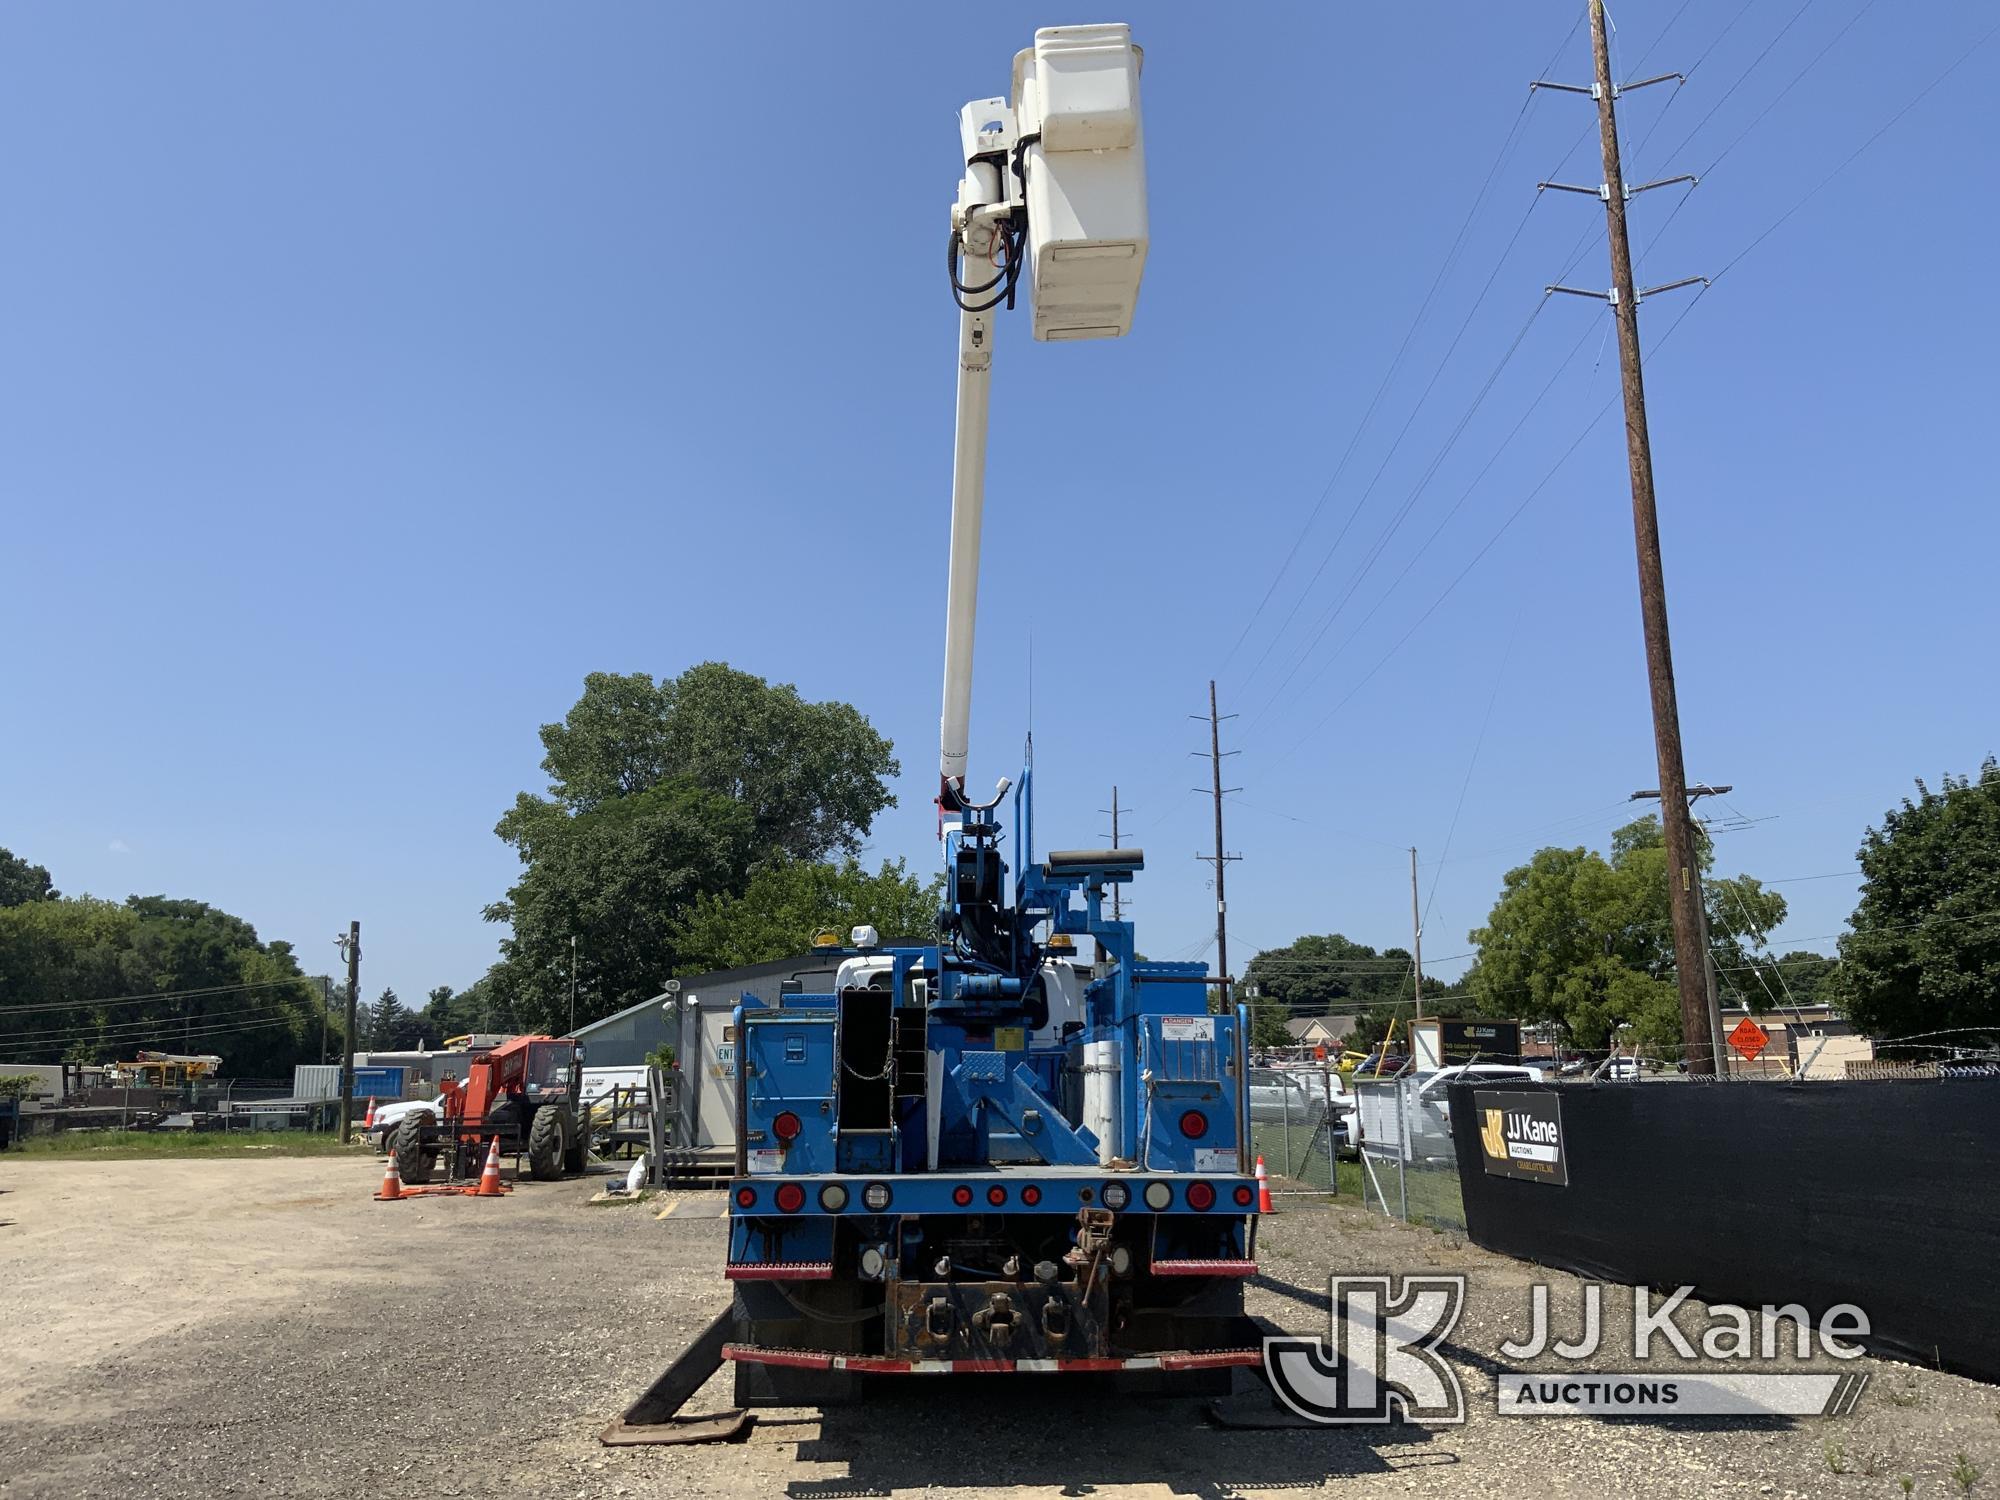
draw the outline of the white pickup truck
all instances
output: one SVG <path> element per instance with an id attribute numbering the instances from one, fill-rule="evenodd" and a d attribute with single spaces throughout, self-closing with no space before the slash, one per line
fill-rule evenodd
<path id="1" fill-rule="evenodd" d="M 394 1102 L 376 1106 L 374 1118 L 366 1133 L 377 1154 L 384 1154 L 388 1149 L 396 1128 L 413 1113 L 424 1113 L 433 1123 L 442 1123 L 442 1105 L 437 1100 L 411 1100 Z"/>

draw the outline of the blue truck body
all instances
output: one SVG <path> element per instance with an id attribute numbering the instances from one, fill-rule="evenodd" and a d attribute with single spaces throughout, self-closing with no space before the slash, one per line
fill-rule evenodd
<path id="1" fill-rule="evenodd" d="M 1242 1154 L 1247 1136 L 1246 1013 L 1210 1014 L 1204 966 L 1137 960 L 1131 924 L 1106 915 L 1105 893 L 1144 867 L 1137 849 L 1032 853 L 1031 774 L 1023 773 L 1015 804 L 1020 869 L 1008 886 L 993 808 L 964 807 L 945 837 L 947 897 L 936 942 L 920 947 L 823 946 L 840 975 L 832 991 L 786 993 L 775 1007 L 747 998 L 737 1012 L 738 1170 L 730 1184 L 728 1276 L 736 1285 L 736 1339 L 727 1348 L 743 1404 L 839 1400 L 865 1375 L 1014 1370 L 1192 1377 L 1258 1361 L 1260 1340 L 1242 1314 L 1242 1281 L 1253 1272 L 1256 1183 Z M 1079 939 L 1093 945 L 1088 966 L 1077 963 Z"/>

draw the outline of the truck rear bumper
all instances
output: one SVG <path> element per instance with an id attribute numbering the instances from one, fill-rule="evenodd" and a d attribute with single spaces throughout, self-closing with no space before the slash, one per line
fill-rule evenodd
<path id="1" fill-rule="evenodd" d="M 1262 1348 L 1158 1352 L 1124 1357 L 1044 1358 L 1005 1359 L 999 1358 L 928 1359 L 766 1347 L 758 1345 L 733 1343 L 723 1346 L 724 1360 L 805 1370 L 857 1374 L 899 1374 L 932 1375 L 971 1373 L 1007 1373 L 1044 1374 L 1152 1371 L 1169 1373 L 1262 1365 Z"/>

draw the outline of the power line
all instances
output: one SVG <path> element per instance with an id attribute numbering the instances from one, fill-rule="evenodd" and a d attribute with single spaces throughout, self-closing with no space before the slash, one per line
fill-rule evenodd
<path id="1" fill-rule="evenodd" d="M 1246 641 L 1274 595 L 1350 461 L 1362 435 L 1394 379 L 1445 278 L 1455 264 L 1464 240 L 1515 142 L 1532 102 L 1532 96 L 1524 100 L 1472 203 L 1381 380 L 1327 482 L 1262 597 L 1217 670 L 1225 670 Z M 1580 25 L 1581 18 L 1574 19 L 1543 70 L 1553 65 Z M 1363 503 L 1359 501 L 1340 534 L 1343 538 Z"/>
<path id="2" fill-rule="evenodd" d="M 22 1013 L 30 1011 L 69 1008 L 82 1005 L 98 1006 L 137 1003 L 149 1001 L 193 998 L 289 985 L 307 985 L 314 982 L 310 976 L 300 975 L 288 978 L 172 991 L 165 991 L 109 997 L 56 1001 L 0 1006 L 0 1014 Z"/>
<path id="3" fill-rule="evenodd" d="M 1375 603 L 1349 633 L 1323 660 L 1306 682 L 1304 692 L 1315 686 L 1329 668 L 1353 643 L 1390 598 L 1394 597 L 1397 589 L 1448 526 L 1518 436 L 1561 378 L 1589 338 L 1591 331 L 1586 328 L 1547 381 L 1489 457 L 1430 533 L 1406 561 L 1402 570 L 1377 599 Z M 1316 637 L 1293 670 L 1303 663 L 1321 637 Z M 1342 608 L 1355 591 L 1351 589 L 1339 602 Z M 1265 706 L 1267 711 L 1277 699 L 1275 693 Z M 1546 294 L 1538 307 L 1547 304 Z"/>
<path id="4" fill-rule="evenodd" d="M 103 1037 L 91 1030 L 33 1035 L 12 1034 L 0 1036 L 0 1049 L 19 1047 L 29 1050 L 48 1051 L 73 1043 L 95 1041 L 122 1048 L 141 1049 L 143 1043 L 156 1039 L 170 1043 L 186 1037 L 202 1039 L 293 1026 L 305 1018 L 295 1016 L 253 1021 L 186 1028 L 177 1020 L 168 1019 L 138 1034 Z"/>
<path id="5" fill-rule="evenodd" d="M 199 1014 L 177 1014 L 173 1016 L 147 1016 L 142 1020 L 59 1020 L 50 1015 L 29 1024 L 39 1029 L 22 1032 L 0 1032 L 0 1036 L 48 1036 L 72 1030 L 87 1030 L 93 1034 L 115 1034 L 164 1026 L 185 1026 L 191 1022 L 209 1022 L 213 1020 L 227 1020 L 233 1016 L 257 1016 L 270 1013 L 261 1003 L 232 1010 L 205 1010 Z M 74 1005 L 74 1010 L 88 1010 L 90 1003 Z"/>
<path id="6" fill-rule="evenodd" d="M 1253 725 L 1263 719 L 1282 696 L 1285 689 L 1311 656 L 1346 606 L 1352 599 L 1403 524 L 1513 358 L 1547 304 L 1546 294 L 1536 305 L 1450 432 L 1442 446 L 1433 457 L 1416 485 L 1405 498 L 1363 558 L 1361 565 L 1342 592 L 1311 626 L 1311 637 L 1257 712 Z M 1409 420 L 1413 422 L 1457 347 L 1458 341 L 1457 336 L 1440 362 Z M 1308 592 L 1317 581 L 1339 544 L 1338 537 L 1307 585 Z M 1283 638 L 1293 616 L 1289 615 L 1272 644 Z M 1395 451 L 1394 447 L 1375 477 L 1378 481 Z M 1469 312 L 1466 321 L 1460 326 L 1459 337 L 1463 334 L 1473 314 Z M 1375 487 L 1373 480 L 1362 498 L 1364 503 Z M 1294 614 L 1306 596 L 1302 594 L 1294 607 Z M 1407 421 L 1402 432 L 1407 433 L 1410 425 Z"/>
<path id="7" fill-rule="evenodd" d="M 1922 88 L 1780 216 L 1720 268 L 1678 314 L 1652 348 L 1656 359 L 1680 326 L 1718 282 L 1781 227 L 2000 32 L 1999 22 L 1975 39 Z M 1497 531 L 1406 632 L 1309 733 L 1279 758 L 1285 760 L 1316 738 L 1320 730 L 1388 662 L 1442 604 L 1509 528 L 1613 407 L 1608 401 L 1535 487 L 1509 515 Z"/>

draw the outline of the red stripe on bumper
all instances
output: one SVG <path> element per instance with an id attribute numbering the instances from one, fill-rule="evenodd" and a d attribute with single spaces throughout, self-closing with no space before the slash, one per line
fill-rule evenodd
<path id="1" fill-rule="evenodd" d="M 771 1349 L 727 1343 L 722 1350 L 723 1359 L 815 1370 L 831 1369 L 836 1356 L 820 1352 Z"/>
<path id="2" fill-rule="evenodd" d="M 1168 1371 L 1179 1371 L 1236 1366 L 1254 1366 L 1263 1364 L 1263 1351 L 1255 1349 L 1160 1355 L 1161 1369 Z"/>
<path id="3" fill-rule="evenodd" d="M 725 1278 L 741 1280 L 829 1280 L 834 1276 L 832 1262 L 798 1263 L 775 1262 L 771 1263 L 729 1263 L 725 1269 Z"/>
<path id="4" fill-rule="evenodd" d="M 1257 1274 L 1257 1262 L 1249 1259 L 1198 1259 L 1194 1260 L 1155 1260 L 1152 1264 L 1153 1273 L 1160 1276 L 1248 1277 Z"/>

